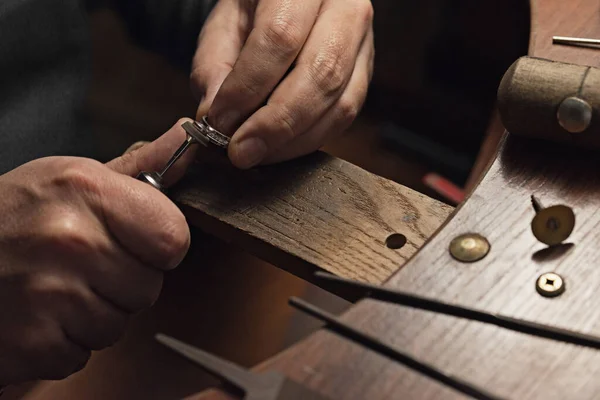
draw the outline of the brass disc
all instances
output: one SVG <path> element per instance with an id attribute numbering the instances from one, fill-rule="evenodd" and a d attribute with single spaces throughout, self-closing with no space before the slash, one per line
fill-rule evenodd
<path id="1" fill-rule="evenodd" d="M 551 246 L 559 244 L 566 240 L 571 234 L 575 225 L 575 216 L 573 210 L 569 207 L 562 205 L 556 205 L 540 210 L 534 218 L 531 224 L 532 231 L 535 237 L 541 242 L 547 245 Z"/>
<path id="2" fill-rule="evenodd" d="M 484 258 L 490 252 L 490 244 L 486 238 L 478 234 L 473 233 L 469 233 L 458 236 L 451 241 L 449 248 L 452 257 L 459 261 L 470 263 L 478 261 Z"/>

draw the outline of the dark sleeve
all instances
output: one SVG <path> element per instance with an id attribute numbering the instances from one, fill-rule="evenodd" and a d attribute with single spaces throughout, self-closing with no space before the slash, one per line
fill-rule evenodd
<path id="1" fill-rule="evenodd" d="M 182 67 L 189 69 L 195 51 L 198 35 L 204 22 L 217 0 L 117 0 L 112 3 L 125 19 L 132 37 L 141 45 L 151 50 L 161 53 Z"/>

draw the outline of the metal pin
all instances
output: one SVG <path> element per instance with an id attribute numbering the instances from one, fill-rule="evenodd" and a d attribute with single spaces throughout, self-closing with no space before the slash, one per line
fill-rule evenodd
<path id="1" fill-rule="evenodd" d="M 206 116 L 199 122 L 185 122 L 182 126 L 188 135 L 183 143 L 176 151 L 160 172 L 147 172 L 143 171 L 138 174 L 137 179 L 149 184 L 161 191 L 165 191 L 162 181 L 164 176 L 167 172 L 176 162 L 189 148 L 193 144 L 198 143 L 208 147 L 209 143 L 225 149 L 229 144 L 229 138 L 213 128 L 209 125 Z"/>
<path id="2" fill-rule="evenodd" d="M 536 215 L 531 223 L 532 232 L 539 241 L 549 246 L 554 246 L 559 244 L 566 240 L 571 234 L 575 226 L 575 215 L 573 211 L 570 207 L 562 205 L 557 205 L 545 208 L 541 203 L 538 198 L 532 195 L 531 200 Z"/>
<path id="3" fill-rule="evenodd" d="M 558 44 L 574 46 L 588 46 L 593 47 L 600 46 L 600 39 L 579 38 L 571 37 L 553 36 L 553 44 Z"/>

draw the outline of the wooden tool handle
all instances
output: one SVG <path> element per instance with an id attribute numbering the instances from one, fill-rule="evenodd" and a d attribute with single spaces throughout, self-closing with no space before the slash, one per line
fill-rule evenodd
<path id="1" fill-rule="evenodd" d="M 600 103 L 600 70 L 592 67 L 564 63 L 529 57 L 522 57 L 515 62 L 504 75 L 498 91 L 498 104 L 503 124 L 510 133 L 523 135 L 598 149 L 600 145 L 599 107 Z"/>

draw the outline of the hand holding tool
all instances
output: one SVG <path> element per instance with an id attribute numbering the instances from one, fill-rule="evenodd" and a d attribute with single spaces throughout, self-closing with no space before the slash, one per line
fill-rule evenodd
<path id="1" fill-rule="evenodd" d="M 220 148 L 227 149 L 230 141 L 230 138 L 213 128 L 208 122 L 206 115 L 200 121 L 186 122 L 182 125 L 187 134 L 187 138 L 179 148 L 175 152 L 160 172 L 149 172 L 141 171 L 136 178 L 153 186 L 160 191 L 165 191 L 162 181 L 163 177 L 172 166 L 188 149 L 192 145 L 198 143 L 205 146 L 214 145 Z"/>

